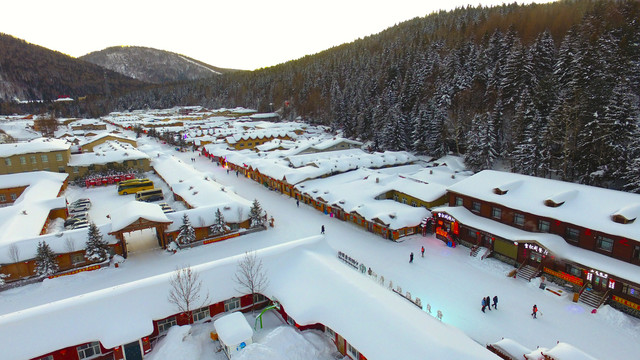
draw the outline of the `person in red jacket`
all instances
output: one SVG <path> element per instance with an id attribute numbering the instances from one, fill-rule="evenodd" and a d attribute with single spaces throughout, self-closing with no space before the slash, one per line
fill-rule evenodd
<path id="1" fill-rule="evenodd" d="M 532 314 L 531 314 L 534 319 L 538 318 L 537 317 L 537 314 L 538 310 L 537 306 L 535 304 L 533 305 Z"/>

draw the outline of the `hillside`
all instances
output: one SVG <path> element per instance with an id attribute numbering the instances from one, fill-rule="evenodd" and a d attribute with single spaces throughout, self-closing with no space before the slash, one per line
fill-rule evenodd
<path id="1" fill-rule="evenodd" d="M 54 100 L 62 96 L 77 98 L 86 96 L 111 94 L 115 95 L 131 89 L 140 88 L 146 85 L 145 83 L 105 69 L 101 67 L 40 46 L 34 45 L 10 35 L 0 33 L 0 89 L 0 101 L 16 98 L 23 100 Z"/>
<path id="2" fill-rule="evenodd" d="M 79 58 L 135 79 L 156 84 L 170 82 L 194 80 L 213 76 L 235 71 L 230 69 L 222 69 L 176 53 L 146 47 L 128 46 L 108 47 L 103 50 L 89 53 Z"/>

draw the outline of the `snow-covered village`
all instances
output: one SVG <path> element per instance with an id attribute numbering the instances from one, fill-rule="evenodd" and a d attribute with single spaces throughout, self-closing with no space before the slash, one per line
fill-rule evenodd
<path id="1" fill-rule="evenodd" d="M 205 360 L 240 359 L 552 359 L 557 360 L 634 359 L 640 351 L 640 238 L 636 219 L 640 212 L 640 195 L 497 170 L 469 171 L 459 156 L 433 158 L 402 151 L 372 152 L 370 144 L 348 139 L 326 127 L 281 120 L 276 113 L 261 113 L 248 108 L 215 109 L 193 106 L 119 112 L 93 119 L 59 118 L 52 137 L 43 138 L 34 116 L 1 116 L 0 129 L 17 142 L 0 144 L 0 339 L 3 359 L 200 359 Z"/>

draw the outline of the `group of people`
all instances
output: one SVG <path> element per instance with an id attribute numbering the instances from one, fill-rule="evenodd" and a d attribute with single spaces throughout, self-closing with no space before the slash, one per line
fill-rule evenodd
<path id="1" fill-rule="evenodd" d="M 413 261 L 414 255 L 412 251 L 410 254 L 409 261 L 409 263 L 412 263 Z M 424 258 L 425 249 L 423 245 L 421 248 L 421 256 Z"/>
<path id="2" fill-rule="evenodd" d="M 492 306 L 497 310 L 498 296 L 497 298 L 497 295 L 493 297 L 493 306 L 491 303 L 491 298 L 488 296 L 482 299 L 482 312 L 485 312 L 485 310 L 487 307 L 490 311 Z"/>

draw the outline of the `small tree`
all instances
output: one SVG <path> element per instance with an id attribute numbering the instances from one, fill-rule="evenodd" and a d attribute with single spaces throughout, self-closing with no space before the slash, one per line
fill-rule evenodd
<path id="1" fill-rule="evenodd" d="M 215 216 L 215 220 L 214 224 L 210 227 L 211 232 L 216 235 L 224 233 L 226 231 L 230 230 L 229 226 L 226 225 L 226 222 L 222 213 L 219 207 L 216 211 Z"/>
<path id="2" fill-rule="evenodd" d="M 91 222 L 88 231 L 88 238 L 86 244 L 85 254 L 85 258 L 90 261 L 97 262 L 101 262 L 107 259 L 109 254 L 107 242 L 103 238 L 100 232 L 95 223 Z"/>
<path id="3" fill-rule="evenodd" d="M 194 241 L 196 237 L 195 234 L 195 230 L 191 224 L 188 217 L 186 213 L 183 216 L 183 223 L 180 227 L 180 231 L 176 239 L 179 244 L 188 244 Z"/>
<path id="4" fill-rule="evenodd" d="M 267 277 L 266 272 L 263 268 L 262 260 L 257 258 L 256 251 L 251 252 L 246 252 L 244 257 L 239 261 L 235 277 L 235 281 L 239 287 L 238 291 L 243 294 L 251 293 L 252 303 L 255 301 L 255 294 L 263 292 L 267 287 L 269 282 Z"/>
<path id="5" fill-rule="evenodd" d="M 5 278 L 10 276 L 10 274 L 8 274 L 0 273 L 0 286 L 1 286 L 5 284 L 5 280 L 4 280 Z"/>
<path id="6" fill-rule="evenodd" d="M 253 229 L 253 227 L 264 226 L 265 221 L 263 213 L 263 211 L 260 204 L 257 199 L 254 199 L 254 201 L 250 210 L 249 217 L 250 221 L 250 225 Z"/>
<path id="7" fill-rule="evenodd" d="M 43 277 L 51 275 L 58 271 L 58 265 L 55 258 L 55 254 L 44 240 L 38 243 L 37 252 L 35 260 L 36 264 L 36 268 L 35 270 L 36 274 Z"/>
<path id="8" fill-rule="evenodd" d="M 202 282 L 197 272 L 193 271 L 189 265 L 183 268 L 177 268 L 170 280 L 171 287 L 168 298 L 169 302 L 177 306 L 178 310 L 183 313 L 187 313 L 194 309 L 198 309 L 206 304 L 209 298 L 208 292 L 201 301 Z"/>

